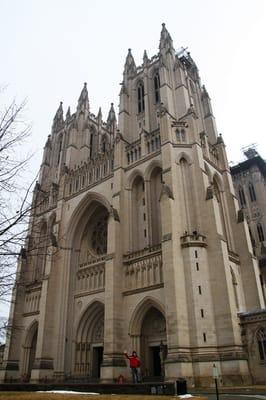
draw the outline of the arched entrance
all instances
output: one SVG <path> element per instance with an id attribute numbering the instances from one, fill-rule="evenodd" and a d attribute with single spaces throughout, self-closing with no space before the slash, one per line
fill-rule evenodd
<path id="1" fill-rule="evenodd" d="M 103 359 L 104 326 L 104 305 L 96 300 L 93 304 L 91 304 L 83 314 L 80 320 L 77 331 L 75 345 L 75 356 L 74 375 L 83 376 L 83 377 L 100 378 L 101 370 L 101 366 Z"/>
<path id="2" fill-rule="evenodd" d="M 129 329 L 130 329 L 131 342 L 132 350 L 136 350 L 140 356 L 142 364 L 141 369 L 142 375 L 144 379 L 163 378 L 164 376 L 164 364 L 167 354 L 167 345 L 166 322 L 163 307 L 154 299 L 150 297 L 146 297 L 137 307 L 132 317 Z"/>
<path id="3" fill-rule="evenodd" d="M 23 373 L 23 380 L 25 381 L 29 381 L 31 377 L 31 374 L 33 367 L 35 359 L 36 351 L 37 340 L 38 328 L 38 323 L 34 322 L 29 329 L 27 333 L 24 348 L 24 352 Z"/>
<path id="4" fill-rule="evenodd" d="M 78 319 L 73 328 L 73 320 L 77 319 L 76 310 L 79 309 L 78 303 L 84 305 L 86 298 L 90 299 L 94 298 L 96 293 L 104 291 L 105 283 L 105 258 L 107 254 L 108 246 L 108 239 L 109 219 L 112 209 L 105 197 L 94 192 L 89 192 L 77 206 L 69 222 L 66 242 L 66 246 L 72 250 L 67 256 L 67 262 L 70 270 L 69 277 L 69 285 L 65 292 L 65 301 L 68 305 L 67 335 L 68 339 L 66 346 L 65 369 L 67 374 L 85 378 L 99 378 L 103 356 L 103 347 L 104 307 L 101 301 L 93 301 L 82 314 Z M 76 301 L 76 296 L 81 297 L 82 301 Z"/>
<path id="5" fill-rule="evenodd" d="M 166 322 L 164 317 L 162 313 L 156 308 L 152 306 L 146 313 L 143 320 L 141 328 L 141 341 L 140 350 L 142 359 L 143 371 L 144 376 L 151 377 L 164 377 L 164 362 L 166 355 L 167 351 L 166 338 Z"/>

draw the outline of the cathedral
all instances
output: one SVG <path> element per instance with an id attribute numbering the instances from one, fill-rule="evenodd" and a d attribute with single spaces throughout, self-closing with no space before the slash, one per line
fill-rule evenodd
<path id="1" fill-rule="evenodd" d="M 125 62 L 121 87 L 118 117 L 112 103 L 105 123 L 100 108 L 97 116 L 91 112 L 86 82 L 80 94 L 75 112 L 68 110 L 64 116 L 62 102 L 55 115 L 50 133 L 45 144 L 39 179 L 34 190 L 28 237 L 18 261 L 18 280 L 14 289 L 10 317 L 11 332 L 8 336 L 0 376 L 1 381 L 57 382 L 70 380 L 112 382 L 121 375 L 130 382 L 130 372 L 122 352 L 136 350 L 141 359 L 141 372 L 144 380 L 162 379 L 169 382 L 183 376 L 190 386 L 208 386 L 213 383 L 212 372 L 213 363 L 218 367 L 221 385 L 244 384 L 265 381 L 266 349 L 266 314 L 258 264 L 253 252 L 245 217 L 235 194 L 222 136 L 218 135 L 209 95 L 199 76 L 197 65 L 186 50 L 176 52 L 170 35 L 163 23 L 160 37 L 158 53 L 150 58 L 145 50 L 141 66 L 137 66 L 130 48 Z"/>

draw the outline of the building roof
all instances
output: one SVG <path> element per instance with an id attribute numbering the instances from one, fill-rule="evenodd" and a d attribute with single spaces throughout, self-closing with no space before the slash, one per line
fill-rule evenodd
<path id="1" fill-rule="evenodd" d="M 251 167 L 256 166 L 258 167 L 260 171 L 266 179 L 266 162 L 258 155 L 254 157 L 246 160 L 230 168 L 232 176 L 245 171 L 250 169 Z"/>

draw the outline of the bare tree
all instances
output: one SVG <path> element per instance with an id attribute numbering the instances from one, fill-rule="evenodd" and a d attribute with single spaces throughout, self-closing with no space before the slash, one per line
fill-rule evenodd
<path id="1" fill-rule="evenodd" d="M 0 110 L 0 302 L 7 302 L 12 289 L 15 282 L 17 257 L 24 242 L 27 229 L 28 217 L 31 210 L 30 199 L 31 185 L 27 186 L 23 178 L 30 156 L 21 154 L 21 147 L 30 134 L 30 125 L 24 122 L 23 115 L 26 102 L 19 103 L 18 105 L 14 99 L 8 106 Z M 0 322 L 0 331 L 1 329 L 1 320 Z"/>

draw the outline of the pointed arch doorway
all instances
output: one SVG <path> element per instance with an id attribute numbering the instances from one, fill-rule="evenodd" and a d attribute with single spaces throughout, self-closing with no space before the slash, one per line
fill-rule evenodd
<path id="1" fill-rule="evenodd" d="M 78 326 L 75 344 L 75 357 L 74 374 L 80 377 L 84 377 L 98 379 L 101 377 L 101 367 L 103 359 L 103 354 L 104 348 L 103 344 L 104 340 L 104 305 L 96 300 L 86 310 L 82 316 Z"/>
<path id="2" fill-rule="evenodd" d="M 33 369 L 36 353 L 37 338 L 38 330 L 38 322 L 35 321 L 30 327 L 28 330 L 26 337 L 24 348 L 23 370 L 23 380 L 26 381 L 30 381 L 32 369 Z"/>
<path id="3" fill-rule="evenodd" d="M 147 301 L 137 310 L 132 322 L 131 338 L 132 342 L 132 350 L 136 350 L 140 356 L 142 364 L 141 369 L 142 375 L 145 380 L 154 378 L 158 379 L 164 377 L 164 364 L 167 354 L 167 346 L 166 323 L 163 310 L 153 302 Z"/>

